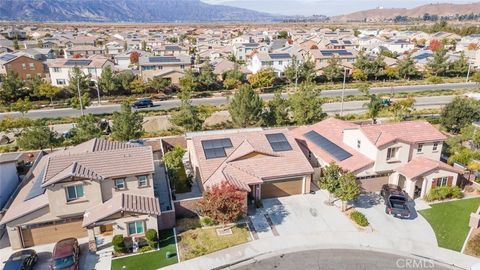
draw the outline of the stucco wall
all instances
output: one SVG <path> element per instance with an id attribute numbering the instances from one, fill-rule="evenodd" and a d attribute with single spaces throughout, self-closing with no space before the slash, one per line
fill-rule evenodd
<path id="1" fill-rule="evenodd" d="M 139 187 L 138 184 L 137 175 L 131 175 L 125 177 L 125 183 L 126 189 L 116 190 L 115 188 L 113 179 L 106 179 L 101 182 L 101 187 L 103 202 L 107 201 L 117 194 L 126 193 L 145 196 L 154 196 L 154 191 L 152 183 L 153 183 L 153 174 L 140 174 L 138 176 L 143 175 L 148 175 L 147 186 L 145 187 Z"/>
<path id="2" fill-rule="evenodd" d="M 176 225 L 176 218 L 175 211 L 171 210 L 173 211 L 163 212 L 162 212 L 160 216 L 159 215 L 157 221 L 158 223 L 158 229 L 160 230 L 172 228 Z"/>

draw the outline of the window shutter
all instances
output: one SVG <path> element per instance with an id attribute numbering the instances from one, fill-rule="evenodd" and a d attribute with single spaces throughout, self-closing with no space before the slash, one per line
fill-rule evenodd
<path id="1" fill-rule="evenodd" d="M 436 178 L 434 178 L 432 184 L 431 189 L 438 187 L 437 186 L 438 179 Z"/>
<path id="2" fill-rule="evenodd" d="M 448 176 L 447 182 L 447 186 L 452 186 L 453 180 L 453 176 Z"/>

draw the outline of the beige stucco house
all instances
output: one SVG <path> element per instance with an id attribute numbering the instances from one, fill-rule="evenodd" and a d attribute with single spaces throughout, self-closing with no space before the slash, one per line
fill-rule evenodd
<path id="1" fill-rule="evenodd" d="M 36 162 L 31 174 L 1 221 L 6 226 L 12 248 L 16 249 L 28 247 L 39 244 L 51 243 L 69 237 L 90 237 L 90 241 L 95 242 L 95 237 L 102 233 L 119 234 L 126 236 L 142 236 L 149 228 L 158 229 L 157 221 L 161 214 L 159 200 L 154 194 L 153 183 L 154 164 L 151 146 L 139 146 L 118 142 L 93 139 L 80 145 L 40 156 Z"/>
<path id="2" fill-rule="evenodd" d="M 389 124 L 361 125 L 333 118 L 329 118 L 313 125 L 299 127 L 290 131 L 299 143 L 315 170 L 314 180 L 320 177 L 322 168 L 333 162 L 337 163 L 343 169 L 354 173 L 365 191 L 372 192 L 379 191 L 382 185 L 388 183 L 397 184 L 401 187 L 413 198 L 423 196 L 433 187 L 445 185 L 455 185 L 460 170 L 440 161 L 442 146 L 447 137 L 426 121 L 409 121 Z"/>
<path id="3" fill-rule="evenodd" d="M 180 79 L 184 74 L 187 69 L 191 68 L 192 64 L 191 57 L 188 55 L 179 54 L 181 55 L 169 56 L 144 56 L 140 57 L 139 62 L 139 67 L 141 75 L 143 80 L 146 81 L 155 77 L 159 77 L 168 79 L 174 84 L 178 84 Z"/>

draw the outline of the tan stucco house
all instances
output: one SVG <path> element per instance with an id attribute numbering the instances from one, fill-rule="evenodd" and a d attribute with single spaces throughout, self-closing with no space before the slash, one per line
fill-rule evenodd
<path id="1" fill-rule="evenodd" d="M 6 226 L 12 249 L 18 249 L 35 245 L 55 242 L 67 237 L 88 237 L 91 242 L 95 241 L 95 236 L 105 232 L 127 236 L 142 236 L 148 228 L 158 229 L 157 221 L 161 214 L 159 200 L 154 194 L 153 182 L 154 164 L 151 146 L 138 146 L 125 143 L 95 139 L 79 145 L 40 156 L 37 160 L 31 174 L 1 221 Z"/>
<path id="2" fill-rule="evenodd" d="M 378 192 L 382 185 L 387 183 L 396 184 L 402 188 L 413 198 L 423 196 L 433 187 L 447 185 L 456 185 L 458 175 L 462 171 L 440 161 L 441 152 L 446 136 L 426 121 L 407 121 L 398 123 L 376 124 L 361 125 L 333 118 L 329 118 L 313 125 L 298 127 L 291 131 L 315 170 L 314 179 L 318 179 L 321 174 L 322 168 L 333 162 L 337 163 L 341 168 L 354 173 L 361 184 L 364 191 L 371 192 Z"/>
<path id="3" fill-rule="evenodd" d="M 259 129 L 246 129 L 191 133 L 187 134 L 187 147 L 194 173 L 194 178 L 199 184 L 201 191 L 205 190 L 224 181 L 231 183 L 239 189 L 248 192 L 249 201 L 256 199 L 268 198 L 309 193 L 311 177 L 313 169 L 292 136 L 289 133 L 287 129 L 274 129 L 264 130 Z"/>

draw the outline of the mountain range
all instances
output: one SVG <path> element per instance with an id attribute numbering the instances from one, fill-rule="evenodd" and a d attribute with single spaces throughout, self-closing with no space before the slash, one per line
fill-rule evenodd
<path id="1" fill-rule="evenodd" d="M 0 20 L 7 21 L 28 21 L 51 22 L 204 22 L 227 21 L 276 21 L 284 19 L 284 16 L 278 16 L 246 9 L 221 5 L 214 5 L 205 3 L 199 0 L 0 0 Z"/>
<path id="2" fill-rule="evenodd" d="M 425 14 L 444 16 L 450 16 L 474 14 L 480 14 L 480 2 L 467 4 L 450 4 L 446 3 L 430 4 L 424 5 L 409 9 L 405 8 L 379 8 L 361 11 L 339 16 L 331 17 L 331 21 L 345 22 L 352 21 L 377 21 L 388 20 L 398 16 L 404 16 L 414 18 L 422 17 Z"/>

